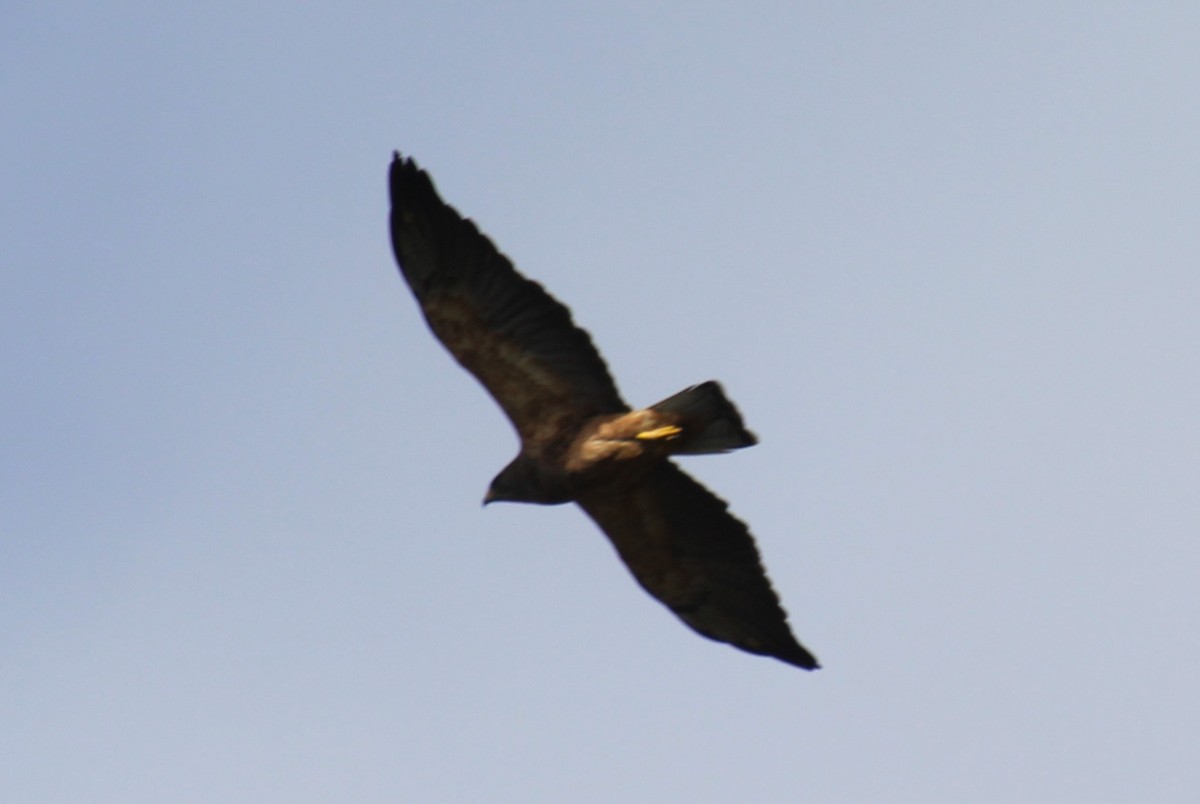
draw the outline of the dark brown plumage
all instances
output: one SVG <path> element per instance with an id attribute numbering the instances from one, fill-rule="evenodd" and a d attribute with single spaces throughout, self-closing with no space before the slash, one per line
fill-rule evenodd
<path id="1" fill-rule="evenodd" d="M 674 465 L 669 455 L 718 453 L 757 443 L 715 381 L 691 387 L 646 409 L 632 410 L 625 404 L 588 334 L 574 325 L 569 311 L 536 283 L 521 276 L 483 233 L 439 198 L 427 173 L 396 153 L 390 171 L 392 241 L 397 261 L 432 331 L 458 361 L 482 383 L 511 420 L 522 442 L 518 456 L 495 477 L 484 500 L 553 504 L 575 501 L 602 529 L 640 585 L 698 633 L 752 653 L 771 656 L 807 670 L 819 667 L 814 657 L 794 639 L 747 527 L 729 513 L 726 504 Z"/>

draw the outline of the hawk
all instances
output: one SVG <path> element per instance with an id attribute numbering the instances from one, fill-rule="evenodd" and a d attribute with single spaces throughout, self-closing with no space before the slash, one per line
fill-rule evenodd
<path id="1" fill-rule="evenodd" d="M 646 408 L 633 410 L 623 401 L 604 362 L 588 334 L 574 324 L 570 311 L 534 282 L 522 276 L 475 224 L 442 201 L 427 173 L 396 152 L 390 167 L 391 237 L 397 262 L 432 332 L 458 362 L 483 385 L 511 421 L 520 439 L 520 453 L 494 478 L 483 500 L 547 504 L 575 503 L 600 527 L 638 583 L 692 629 L 708 638 L 810 670 L 819 666 L 814 656 L 795 639 L 746 525 L 728 512 L 728 505 L 672 463 L 672 455 L 723 453 L 757 443 L 718 383 L 708 380 Z"/>

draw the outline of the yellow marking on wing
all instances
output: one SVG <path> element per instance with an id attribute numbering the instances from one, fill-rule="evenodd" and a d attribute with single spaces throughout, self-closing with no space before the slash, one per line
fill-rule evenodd
<path id="1" fill-rule="evenodd" d="M 676 437 L 682 433 L 682 428 L 672 425 L 668 425 L 651 430 L 641 432 L 635 435 L 636 439 L 648 441 L 655 440 L 667 440 Z"/>

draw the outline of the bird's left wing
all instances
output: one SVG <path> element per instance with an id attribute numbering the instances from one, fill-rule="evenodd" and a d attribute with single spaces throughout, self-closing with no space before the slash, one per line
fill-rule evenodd
<path id="1" fill-rule="evenodd" d="M 390 170 L 391 232 L 396 259 L 432 331 L 458 361 L 481 382 L 506 413 L 523 439 L 537 441 L 539 433 L 558 434 L 594 415 L 627 410 L 604 363 L 588 334 L 573 323 L 570 311 L 537 284 L 520 275 L 475 224 L 440 199 L 428 175 L 410 159 L 395 154 Z"/>
<path id="2" fill-rule="evenodd" d="M 788 626 L 786 615 L 764 571 L 756 545 L 745 524 L 731 515 L 725 503 L 669 461 L 664 461 L 631 487 L 601 487 L 588 491 L 576 501 L 605 533 L 639 584 L 699 634 L 755 654 L 767 655 L 811 671 L 819 666 L 814 656 L 797 641 Z"/>

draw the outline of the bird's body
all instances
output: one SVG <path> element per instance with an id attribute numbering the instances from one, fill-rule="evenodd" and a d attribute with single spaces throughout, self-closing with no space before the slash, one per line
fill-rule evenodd
<path id="1" fill-rule="evenodd" d="M 520 454 L 493 479 L 485 500 L 548 504 L 575 502 L 601 527 L 639 583 L 693 629 L 707 637 L 809 669 L 818 667 L 815 658 L 794 639 L 746 526 L 728 513 L 726 504 L 674 465 L 669 455 L 725 452 L 757 443 L 718 384 L 710 381 L 687 389 L 645 409 L 632 410 L 625 404 L 588 334 L 574 325 L 569 311 L 535 283 L 521 276 L 481 232 L 439 198 L 428 176 L 410 160 L 395 155 L 390 172 L 392 239 L 397 261 L 431 329 L 453 356 L 485 386 L 513 423 L 521 440 Z"/>

